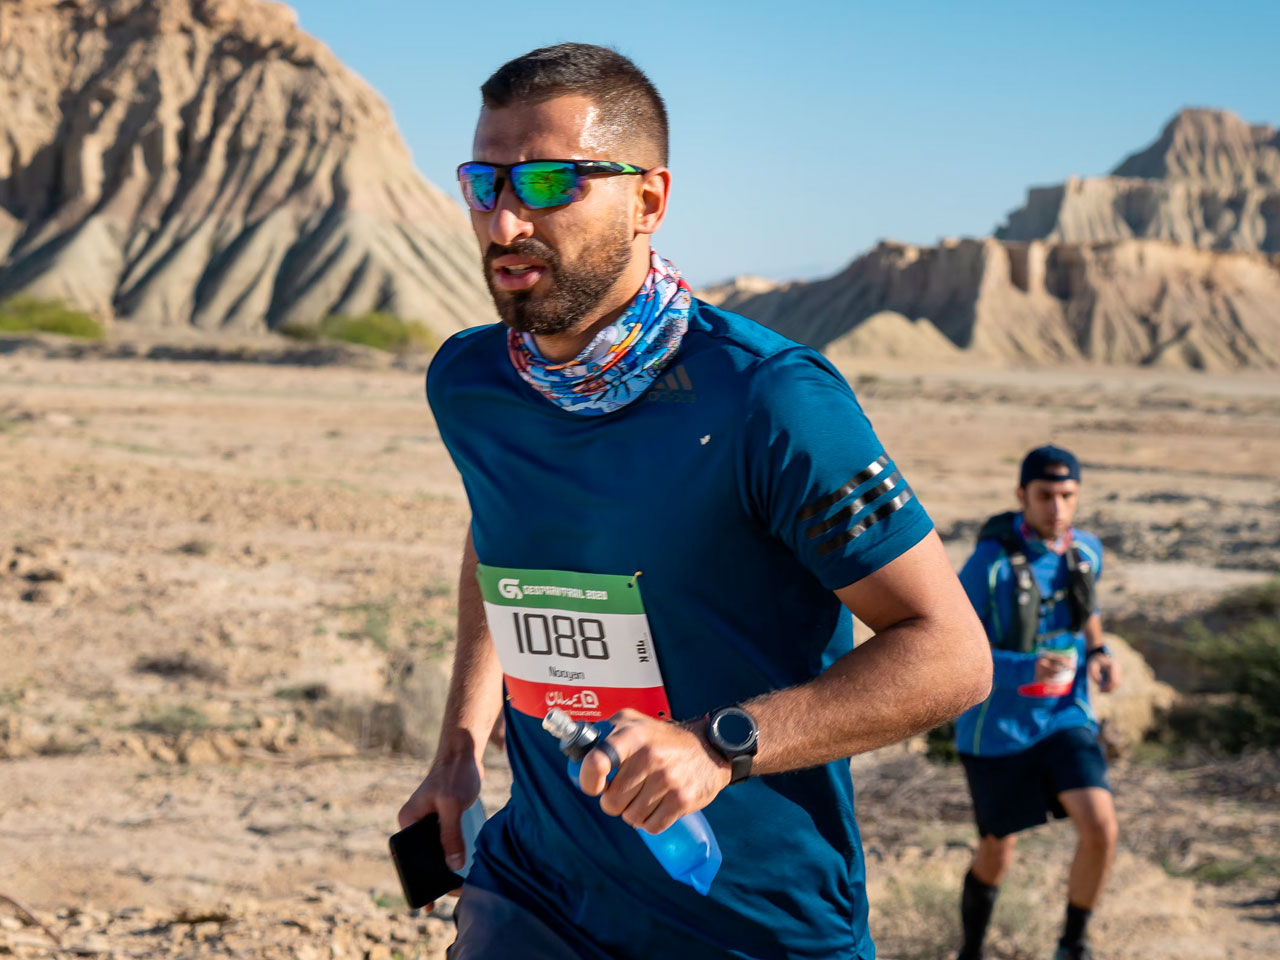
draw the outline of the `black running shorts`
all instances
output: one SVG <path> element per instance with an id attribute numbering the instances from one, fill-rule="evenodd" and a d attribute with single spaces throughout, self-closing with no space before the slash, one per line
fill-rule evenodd
<path id="1" fill-rule="evenodd" d="M 1061 819 L 1067 815 L 1057 796 L 1069 790 L 1091 787 L 1110 788 L 1106 775 L 1106 762 L 1092 729 L 1078 727 L 1057 732 L 1019 753 L 995 757 L 983 757 L 961 754 L 980 835 L 1002 837 L 1048 822 L 1050 815 Z"/>
<path id="2" fill-rule="evenodd" d="M 571 945 L 537 916 L 510 900 L 490 891 L 465 884 L 455 910 L 457 938 L 447 951 L 446 960 L 596 960 L 595 955 L 588 957 Z"/>

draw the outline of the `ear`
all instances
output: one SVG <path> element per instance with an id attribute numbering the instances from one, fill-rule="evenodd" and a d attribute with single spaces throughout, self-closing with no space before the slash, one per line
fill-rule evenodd
<path id="1" fill-rule="evenodd" d="M 1015 494 L 1021 509 L 1025 512 L 1027 504 L 1027 497 L 1026 488 L 1021 486 L 1015 487 Z"/>
<path id="2" fill-rule="evenodd" d="M 668 168 L 663 165 L 649 169 L 643 177 L 636 196 L 636 205 L 635 230 L 637 234 L 655 234 L 665 218 L 670 192 L 671 174 Z"/>

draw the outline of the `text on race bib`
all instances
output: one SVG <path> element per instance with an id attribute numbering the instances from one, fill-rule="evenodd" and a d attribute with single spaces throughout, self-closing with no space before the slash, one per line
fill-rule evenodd
<path id="1" fill-rule="evenodd" d="M 480 564 L 477 572 L 488 623 L 503 669 L 508 698 L 515 710 L 541 719 L 551 707 L 560 707 L 576 719 L 600 720 L 627 706 L 657 718 L 670 718 L 670 708 L 639 589 L 634 577 L 494 567 Z"/>

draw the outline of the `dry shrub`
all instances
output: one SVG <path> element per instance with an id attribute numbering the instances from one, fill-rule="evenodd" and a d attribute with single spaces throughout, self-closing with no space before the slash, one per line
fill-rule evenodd
<path id="1" fill-rule="evenodd" d="M 954 960 L 962 942 L 960 920 L 961 872 L 916 863 L 897 865 L 902 876 L 889 878 L 882 889 L 872 897 L 870 923 L 879 955 L 900 960 Z M 986 941 L 986 956 L 995 960 L 1038 960 L 1052 950 L 1059 917 L 1053 909 L 1046 915 L 1044 891 L 1037 886 L 1007 881 L 1001 888 Z"/>
<path id="2" fill-rule="evenodd" d="M 872 898 L 870 923 L 878 954 L 900 960 L 953 960 L 961 942 L 959 912 L 960 885 L 916 870 L 904 871 L 908 875 L 906 879 L 891 878 L 877 897 Z"/>
<path id="3" fill-rule="evenodd" d="M 208 683 L 220 683 L 226 680 L 224 671 L 215 665 L 192 655 L 186 651 L 141 656 L 135 661 L 134 670 L 140 673 L 147 673 L 171 679 L 191 679 Z"/>

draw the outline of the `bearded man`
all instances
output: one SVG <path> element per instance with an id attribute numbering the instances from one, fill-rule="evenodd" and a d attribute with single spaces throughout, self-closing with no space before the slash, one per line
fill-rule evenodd
<path id="1" fill-rule="evenodd" d="M 438 813 L 444 850 L 462 864 L 459 817 L 479 794 L 483 746 L 501 711 L 513 776 L 511 799 L 483 828 L 459 903 L 454 960 L 477 958 L 870 958 L 865 874 L 847 758 L 908 737 L 958 713 L 986 696 L 992 669 L 985 638 L 921 502 L 879 441 L 845 380 L 822 356 L 748 320 L 694 299 L 679 271 L 649 246 L 667 211 L 672 181 L 665 104 L 632 61 L 604 47 L 564 43 L 511 60 L 486 81 L 471 158 L 458 173 L 501 324 L 469 329 L 442 346 L 428 373 L 427 397 L 467 493 L 473 517 L 462 557 L 456 661 L 438 751 L 425 780 L 399 813 L 402 826 Z M 669 876 L 636 832 L 655 834 L 701 809 L 717 837 L 724 861 L 703 896 Z M 541 720 L 551 706 L 612 728 L 603 747 L 587 754 L 577 783 Z M 853 613 L 876 633 L 854 650 Z"/>

